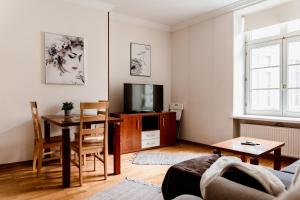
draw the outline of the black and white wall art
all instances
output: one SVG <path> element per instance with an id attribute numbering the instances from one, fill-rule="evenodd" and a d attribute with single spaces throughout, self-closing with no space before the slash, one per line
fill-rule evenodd
<path id="1" fill-rule="evenodd" d="M 149 45 L 135 43 L 131 43 L 130 46 L 131 46 L 131 50 L 130 55 L 131 53 L 130 64 L 130 75 L 137 76 L 146 76 L 150 77 L 151 75 L 151 46 Z"/>
<path id="2" fill-rule="evenodd" d="M 70 36 L 58 34 L 50 33 L 45 33 L 45 50 L 46 84 L 60 84 L 81 85 L 85 84 L 84 56 L 84 39 L 80 37 Z"/>

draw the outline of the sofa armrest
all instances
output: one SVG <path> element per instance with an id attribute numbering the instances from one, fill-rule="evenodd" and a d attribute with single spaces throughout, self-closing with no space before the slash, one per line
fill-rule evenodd
<path id="1" fill-rule="evenodd" d="M 224 178 L 220 177 L 219 177 L 215 179 L 207 186 L 206 191 L 206 195 L 204 199 L 207 200 L 259 200 L 273 200 L 275 197 L 268 194 L 252 188 L 239 184 Z"/>
<path id="2" fill-rule="evenodd" d="M 174 200 L 201 200 L 203 199 L 197 196 L 189 195 L 182 195 L 180 196 L 179 196 L 173 199 Z"/>

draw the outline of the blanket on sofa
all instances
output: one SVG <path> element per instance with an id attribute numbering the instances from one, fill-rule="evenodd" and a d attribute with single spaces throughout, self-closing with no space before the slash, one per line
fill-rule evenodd
<path id="1" fill-rule="evenodd" d="M 166 174 L 162 184 L 162 192 L 165 200 L 170 200 L 175 198 L 178 196 L 185 194 L 196 195 L 194 196 L 202 197 L 201 194 L 199 184 L 202 175 L 220 156 L 215 154 L 211 155 L 203 156 L 182 162 L 174 165 L 169 168 Z"/>
<path id="2" fill-rule="evenodd" d="M 200 189 L 203 197 L 205 197 L 205 190 L 207 185 L 215 178 L 222 175 L 231 168 L 233 167 L 247 174 L 255 179 L 265 188 L 268 193 L 274 196 L 277 196 L 285 190 L 285 187 L 283 183 L 274 175 L 266 169 L 260 166 L 253 165 L 245 163 L 244 163 L 239 159 L 240 158 L 224 156 L 220 158 L 210 166 L 210 168 L 206 170 L 204 174 L 202 176 L 200 183 Z"/>

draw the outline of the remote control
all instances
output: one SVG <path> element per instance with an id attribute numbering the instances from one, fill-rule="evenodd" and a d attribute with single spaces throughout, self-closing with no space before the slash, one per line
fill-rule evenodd
<path id="1" fill-rule="evenodd" d="M 247 145 L 251 146 L 260 145 L 253 142 L 247 141 L 243 142 L 240 143 L 243 145 Z"/>

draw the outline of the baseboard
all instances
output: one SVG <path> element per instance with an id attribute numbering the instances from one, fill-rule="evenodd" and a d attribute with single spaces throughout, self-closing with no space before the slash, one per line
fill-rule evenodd
<path id="1" fill-rule="evenodd" d="M 211 145 L 200 143 L 187 140 L 181 139 L 179 139 L 178 142 L 180 142 L 194 145 L 208 148 L 212 148 L 213 150 L 213 147 Z"/>
<path id="2" fill-rule="evenodd" d="M 10 163 L 0 164 L 0 170 L 4 168 L 15 167 L 19 165 L 32 165 L 32 162 L 34 161 L 30 160 L 25 160 L 27 161 L 22 161 Z"/>
<path id="3" fill-rule="evenodd" d="M 25 161 L 21 161 L 10 163 L 0 164 L 0 171 L 2 168 L 15 167 L 19 165 L 23 165 L 23 166 L 25 165 L 32 166 L 33 162 L 33 160 L 27 160 Z M 47 163 L 56 162 L 56 160 L 50 160 L 48 161 L 43 161 L 43 163 L 45 162 Z"/>

